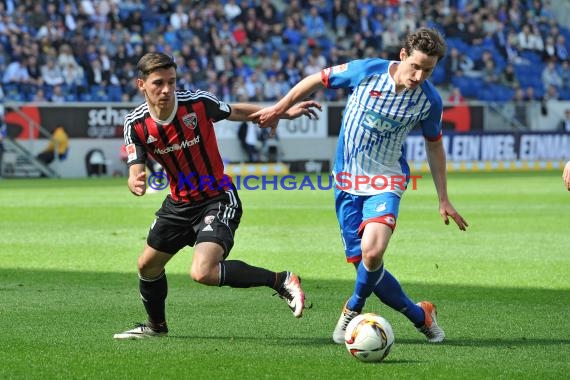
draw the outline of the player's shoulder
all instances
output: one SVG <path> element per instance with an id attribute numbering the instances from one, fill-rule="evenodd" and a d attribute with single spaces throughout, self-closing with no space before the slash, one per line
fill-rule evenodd
<path id="1" fill-rule="evenodd" d="M 176 95 L 179 102 L 194 102 L 209 101 L 213 101 L 218 102 L 217 97 L 213 94 L 207 91 L 201 90 L 177 90 Z"/>
<path id="2" fill-rule="evenodd" d="M 125 125 L 130 125 L 134 124 L 137 120 L 143 118 L 144 116 L 148 111 L 148 103 L 144 102 L 125 115 Z"/>
<path id="3" fill-rule="evenodd" d="M 379 72 L 387 70 L 390 62 L 391 61 L 380 58 L 363 58 L 350 61 L 348 65 L 351 68 L 360 68 L 372 72 Z"/>
<path id="4" fill-rule="evenodd" d="M 442 104 L 442 100 L 441 96 L 436 88 L 431 81 L 427 80 L 421 84 L 421 88 L 424 93 L 430 101 L 435 103 Z"/>

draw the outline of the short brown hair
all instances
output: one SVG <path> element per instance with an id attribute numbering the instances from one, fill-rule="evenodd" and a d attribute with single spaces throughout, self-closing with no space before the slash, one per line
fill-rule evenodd
<path id="1" fill-rule="evenodd" d="M 153 52 L 151 53 L 147 53 L 138 61 L 137 65 L 138 77 L 142 79 L 146 79 L 149 74 L 159 69 L 167 69 L 172 67 L 176 69 L 177 65 L 172 57 L 163 53 Z"/>
<path id="2" fill-rule="evenodd" d="M 445 56 L 447 48 L 446 42 L 440 32 L 435 29 L 421 28 L 414 32 L 409 34 L 406 38 L 404 48 L 409 57 L 415 49 L 422 52 L 429 56 L 437 56 L 439 62 Z"/>

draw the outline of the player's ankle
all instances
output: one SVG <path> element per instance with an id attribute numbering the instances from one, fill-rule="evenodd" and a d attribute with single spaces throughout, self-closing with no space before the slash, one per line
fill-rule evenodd
<path id="1" fill-rule="evenodd" d="M 149 328 L 150 328 L 155 331 L 159 332 L 164 331 L 168 331 L 167 325 L 166 321 L 161 322 L 157 322 L 151 321 L 149 320 L 147 324 Z"/>

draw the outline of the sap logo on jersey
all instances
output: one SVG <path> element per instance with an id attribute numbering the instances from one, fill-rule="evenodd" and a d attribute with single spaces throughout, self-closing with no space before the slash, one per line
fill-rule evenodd
<path id="1" fill-rule="evenodd" d="M 200 141 L 200 136 L 196 136 L 194 139 L 188 140 L 183 141 L 181 144 L 175 144 L 167 147 L 163 149 L 158 148 L 154 150 L 155 155 L 156 154 L 160 154 L 161 155 L 166 154 L 183 149 L 190 147 L 199 143 Z"/>
<path id="2" fill-rule="evenodd" d="M 364 127 L 378 131 L 392 130 L 396 129 L 402 125 L 402 123 L 385 117 L 370 111 L 367 111 L 361 125 L 365 126 Z"/>

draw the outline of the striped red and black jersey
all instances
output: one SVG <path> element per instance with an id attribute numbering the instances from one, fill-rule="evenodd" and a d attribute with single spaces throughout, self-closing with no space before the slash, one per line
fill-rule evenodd
<path id="1" fill-rule="evenodd" d="M 157 122 L 151 115 L 146 102 L 125 116 L 124 135 L 128 165 L 145 163 L 147 153 L 163 167 L 169 179 L 171 196 L 175 201 L 200 202 L 219 195 L 232 186 L 231 181 L 224 173 L 224 165 L 220 154 L 213 123 L 227 118 L 231 112 L 231 107 L 208 92 L 199 91 L 176 91 L 174 111 L 167 121 Z"/>

